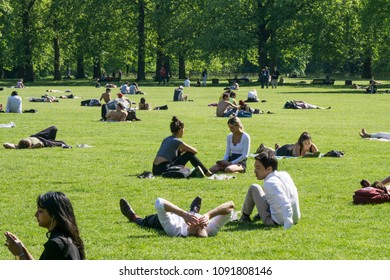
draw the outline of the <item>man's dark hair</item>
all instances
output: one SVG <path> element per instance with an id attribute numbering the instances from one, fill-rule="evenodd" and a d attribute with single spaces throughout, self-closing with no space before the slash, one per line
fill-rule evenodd
<path id="1" fill-rule="evenodd" d="M 268 168 L 270 165 L 273 171 L 274 171 L 278 169 L 278 161 L 273 152 L 271 151 L 265 151 L 263 152 L 262 152 L 255 157 L 255 160 L 257 160 L 262 163 L 262 165 L 266 168 Z"/>

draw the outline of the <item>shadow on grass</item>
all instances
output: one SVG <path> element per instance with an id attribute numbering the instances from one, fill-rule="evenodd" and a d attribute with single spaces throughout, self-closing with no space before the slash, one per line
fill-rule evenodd
<path id="1" fill-rule="evenodd" d="M 267 226 L 260 222 L 248 222 L 242 223 L 244 222 L 232 221 L 234 222 L 229 222 L 224 228 L 225 231 L 232 231 L 230 232 L 239 231 L 247 231 L 260 230 L 258 229 L 265 230 L 270 230 L 273 228 L 278 227 L 280 226 Z"/>

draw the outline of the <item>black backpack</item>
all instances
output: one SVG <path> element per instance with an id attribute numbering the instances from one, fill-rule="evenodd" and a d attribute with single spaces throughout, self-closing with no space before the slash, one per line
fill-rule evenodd
<path id="1" fill-rule="evenodd" d="M 162 173 L 162 177 L 165 178 L 178 178 L 176 179 L 184 178 L 188 178 L 188 177 L 190 174 L 190 169 L 185 167 L 182 165 L 175 165 L 177 166 L 172 166 L 168 168 L 168 170 Z"/>

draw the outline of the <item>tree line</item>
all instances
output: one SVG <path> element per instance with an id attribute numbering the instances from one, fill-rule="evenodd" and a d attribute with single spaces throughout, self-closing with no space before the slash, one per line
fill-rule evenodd
<path id="1" fill-rule="evenodd" d="M 371 78 L 375 73 L 390 73 L 390 47 L 388 43 L 390 35 L 390 3 L 385 0 L 175 0 L 0 0 L 0 78 L 23 78 L 30 83 L 38 77 L 52 77 L 57 81 L 72 73 L 76 78 L 97 77 L 121 70 L 125 73 L 135 73 L 138 81 L 145 80 L 147 72 L 154 72 L 157 77 L 159 68 L 163 65 L 171 72 L 175 72 L 183 80 L 190 70 L 201 72 L 204 67 L 214 72 L 230 72 L 251 73 L 258 72 L 264 66 L 277 67 L 285 73 L 308 74 L 333 74 L 338 73 Z"/>

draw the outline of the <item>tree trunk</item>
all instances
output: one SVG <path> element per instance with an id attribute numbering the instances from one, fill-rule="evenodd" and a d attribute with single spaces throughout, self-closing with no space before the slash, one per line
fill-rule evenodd
<path id="1" fill-rule="evenodd" d="M 258 21 L 259 21 L 257 29 L 258 51 L 258 63 L 261 70 L 264 66 L 269 66 L 269 59 L 268 55 L 269 55 L 267 42 L 271 34 L 271 33 L 268 29 L 267 31 L 267 26 L 268 22 L 264 19 L 265 17 L 263 14 L 263 9 L 266 8 L 262 5 L 262 1 L 258 1 L 258 12 L 257 10 L 258 16 Z"/>
<path id="2" fill-rule="evenodd" d="M 95 58 L 93 69 L 93 78 L 100 78 L 102 76 L 101 69 L 101 63 L 99 58 Z"/>
<path id="3" fill-rule="evenodd" d="M 60 41 L 57 35 L 54 39 L 53 37 L 54 58 L 54 80 L 61 80 L 61 73 L 60 69 L 61 65 L 60 60 Z"/>
<path id="4" fill-rule="evenodd" d="M 24 80 L 27 82 L 35 82 L 35 76 L 33 62 L 33 45 L 32 41 L 34 36 L 31 32 L 32 22 L 32 17 L 30 17 L 32 9 L 35 3 L 35 0 L 30 0 L 32 1 L 28 2 L 25 10 L 22 14 L 23 37 L 24 41 L 23 47 L 24 49 L 24 61 L 22 62 L 24 70 Z"/>
<path id="5" fill-rule="evenodd" d="M 370 54 L 368 53 L 367 53 L 365 58 L 363 62 L 363 65 L 361 78 L 370 79 L 372 78 L 372 58 Z"/>
<path id="6" fill-rule="evenodd" d="M 186 74 L 185 59 L 184 55 L 179 55 L 179 79 L 186 79 Z"/>
<path id="7" fill-rule="evenodd" d="M 145 43 L 145 11 L 145 1 L 143 0 L 139 0 L 138 3 L 139 7 L 138 24 L 137 28 L 138 34 L 138 56 L 137 77 L 137 81 L 145 80 L 146 79 L 145 74 L 145 59 L 146 55 L 145 48 L 146 50 Z"/>
<path id="8" fill-rule="evenodd" d="M 84 62 L 84 58 L 83 54 L 79 54 L 77 58 L 77 65 L 75 78 L 77 79 L 81 79 L 85 78 L 85 71 Z"/>
<path id="9" fill-rule="evenodd" d="M 157 46 L 156 61 L 156 67 L 155 80 L 158 81 L 159 79 L 159 71 L 162 65 L 163 67 L 164 63 L 164 57 L 162 49 L 163 49 L 163 43 L 161 38 L 158 34 L 157 42 Z"/>

